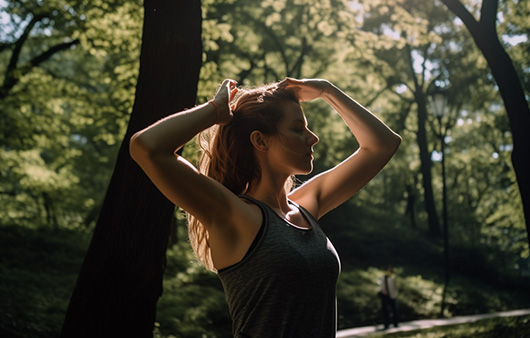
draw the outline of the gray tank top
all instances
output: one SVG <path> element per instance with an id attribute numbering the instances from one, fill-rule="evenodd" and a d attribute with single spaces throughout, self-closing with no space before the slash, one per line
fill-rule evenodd
<path id="1" fill-rule="evenodd" d="M 301 207 L 290 201 L 294 205 L 299 208 L 302 214 L 311 223 L 312 229 L 302 229 L 294 226 L 282 218 L 267 205 L 247 196 L 241 196 L 260 206 L 263 216 L 263 220 L 259 233 L 243 260 L 233 266 L 217 271 L 225 291 L 229 309 L 233 322 L 233 335 L 238 338 L 282 338 L 286 337 L 325 338 L 336 336 L 336 284 L 340 269 L 340 260 L 336 251 L 311 214 Z"/>

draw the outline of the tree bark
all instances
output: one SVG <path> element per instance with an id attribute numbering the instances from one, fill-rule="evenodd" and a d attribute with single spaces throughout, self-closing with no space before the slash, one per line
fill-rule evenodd
<path id="1" fill-rule="evenodd" d="M 423 87 L 423 80 L 420 85 L 413 68 L 413 60 L 410 46 L 406 45 L 406 49 L 408 61 L 408 65 L 414 85 L 413 91 L 414 97 L 417 107 L 417 143 L 419 148 L 420 164 L 420 171 L 422 175 L 423 192 L 425 209 L 428 217 L 428 231 L 430 236 L 434 238 L 438 238 L 440 234 L 440 225 L 436 208 L 432 183 L 432 164 L 431 153 L 428 148 L 428 144 L 426 127 L 427 115 L 427 102 Z"/>
<path id="2" fill-rule="evenodd" d="M 415 92 L 416 101 L 418 105 L 418 122 L 417 141 L 420 153 L 420 170 L 422 174 L 422 178 L 424 191 L 424 203 L 428 218 L 428 224 L 429 234 L 434 238 L 438 238 L 440 234 L 440 226 L 435 204 L 432 183 L 432 175 L 431 170 L 432 164 L 431 153 L 428 149 L 426 127 L 425 127 L 427 116 L 426 104 L 424 95 L 420 90 Z"/>
<path id="3" fill-rule="evenodd" d="M 480 19 L 478 22 L 458 0 L 441 0 L 452 11 L 463 21 L 488 63 L 499 89 L 509 119 L 513 141 L 513 150 L 511 156 L 512 162 L 516 176 L 521 197 L 526 224 L 528 241 L 530 246 L 530 162 L 527 157 L 530 152 L 530 134 L 528 130 L 530 126 L 530 109 L 526 100 L 523 88 L 512 61 L 499 40 L 496 28 L 496 20 L 498 0 L 483 0 Z"/>
<path id="4" fill-rule="evenodd" d="M 202 57 L 201 32 L 201 0 L 178 1 L 146 0 L 144 4 L 144 22 L 139 72 L 135 101 L 128 128 L 119 152 L 116 164 L 94 234 L 72 295 L 60 337 L 152 337 L 154 323 L 156 315 L 156 303 L 162 292 L 162 280 L 171 221 L 174 216 L 174 206 L 161 194 L 129 156 L 128 145 L 130 137 L 137 131 L 171 113 L 194 105 Z"/>

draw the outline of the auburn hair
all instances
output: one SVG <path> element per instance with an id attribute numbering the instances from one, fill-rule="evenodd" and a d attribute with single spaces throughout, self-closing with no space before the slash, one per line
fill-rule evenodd
<path id="1" fill-rule="evenodd" d="M 215 125 L 199 134 L 198 140 L 201 150 L 201 154 L 198 166 L 199 172 L 218 181 L 236 195 L 244 194 L 253 180 L 261 179 L 261 172 L 254 154 L 254 149 L 250 139 L 250 134 L 256 130 L 266 135 L 274 135 L 278 133 L 277 127 L 283 116 L 283 103 L 291 101 L 299 103 L 295 92 L 281 87 L 276 83 L 272 83 L 253 88 L 239 88 L 235 103 L 232 107 L 233 118 L 227 125 Z M 212 260 L 207 231 L 201 223 L 192 214 L 187 214 L 188 222 L 188 234 L 191 245 L 198 260 L 210 270 L 215 271 Z M 285 189 L 290 190 L 292 186 L 292 180 L 288 180 Z"/>

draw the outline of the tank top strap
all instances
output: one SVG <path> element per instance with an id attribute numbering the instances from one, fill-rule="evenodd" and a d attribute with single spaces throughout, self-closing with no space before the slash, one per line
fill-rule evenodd
<path id="1" fill-rule="evenodd" d="M 288 201 L 299 209 L 302 214 L 308 221 L 313 227 L 319 227 L 319 224 L 317 219 L 306 209 L 300 205 L 293 201 L 289 200 Z"/>

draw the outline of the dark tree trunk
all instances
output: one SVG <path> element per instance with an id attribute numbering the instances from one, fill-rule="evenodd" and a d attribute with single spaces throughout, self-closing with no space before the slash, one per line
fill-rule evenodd
<path id="1" fill-rule="evenodd" d="M 62 329 L 61 337 L 151 337 L 156 314 L 156 303 L 162 292 L 162 279 L 171 221 L 174 216 L 174 207 L 154 186 L 129 156 L 128 145 L 131 134 L 171 113 L 194 105 L 202 56 L 201 33 L 201 11 L 200 0 L 176 1 L 146 0 L 144 6 L 145 12 L 139 75 L 134 106 L 128 128 L 119 152 L 117 161 L 92 240 L 74 290 Z"/>
<path id="2" fill-rule="evenodd" d="M 414 83 L 414 100 L 417 106 L 417 143 L 419 148 L 420 164 L 420 171 L 422 175 L 423 192 L 425 209 L 428 217 L 428 229 L 429 233 L 434 239 L 440 236 L 440 226 L 436 209 L 432 184 L 432 172 L 431 174 L 432 164 L 431 153 L 428 148 L 428 144 L 426 127 L 427 115 L 427 102 L 423 88 L 423 83 L 420 84 L 413 68 L 412 52 L 407 44 L 406 48 L 408 61 L 408 65 L 412 79 Z"/>
<path id="3" fill-rule="evenodd" d="M 500 43 L 496 29 L 496 24 L 498 0 L 483 0 L 480 19 L 478 22 L 458 0 L 442 0 L 447 6 L 452 11 L 463 21 L 487 61 L 502 97 L 509 120 L 513 139 L 512 163 L 515 171 L 521 196 L 529 243 L 530 245 L 530 162 L 529 158 L 530 150 L 530 109 L 526 100 L 522 85 L 510 58 Z"/>
<path id="4" fill-rule="evenodd" d="M 405 213 L 409 215 L 410 224 L 412 228 L 412 229 L 416 229 L 415 206 L 415 192 L 414 190 L 416 185 L 408 184 L 407 183 L 405 187 L 407 194 L 407 203 Z"/>
<path id="5" fill-rule="evenodd" d="M 435 238 L 439 237 L 440 233 L 440 226 L 435 204 L 432 182 L 432 177 L 431 170 L 432 164 L 431 153 L 428 148 L 427 134 L 425 124 L 426 126 L 427 113 L 425 96 L 421 90 L 416 89 L 415 96 L 418 107 L 418 123 L 417 141 L 420 153 L 420 170 L 422 174 L 422 179 L 424 191 L 424 203 L 428 218 L 428 226 L 429 234 Z"/>

